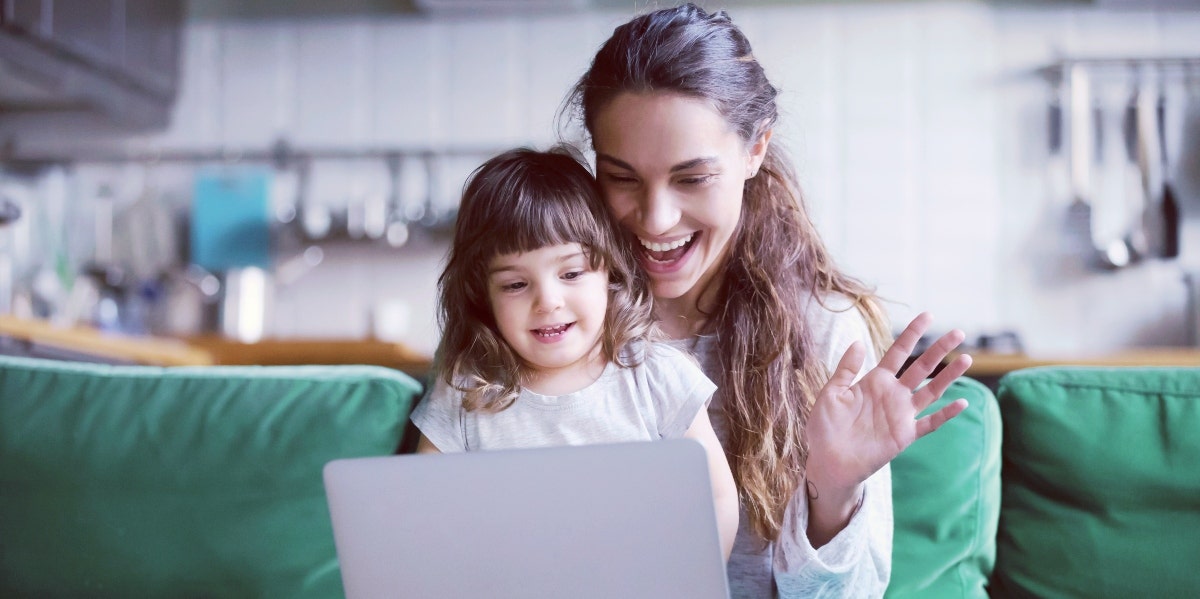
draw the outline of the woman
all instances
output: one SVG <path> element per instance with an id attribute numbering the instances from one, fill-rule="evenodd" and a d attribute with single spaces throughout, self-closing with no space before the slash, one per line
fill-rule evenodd
<path id="1" fill-rule="evenodd" d="M 917 438 L 932 431 L 966 407 L 961 399 L 922 419 L 915 419 L 971 362 L 964 356 L 954 361 L 921 390 L 918 386 L 963 338 L 960 330 L 946 334 L 898 377 L 900 369 L 931 319 L 919 315 L 869 372 L 887 339 L 887 322 L 870 290 L 837 270 L 804 209 L 793 169 L 771 138 L 777 115 L 775 93 L 745 38 L 724 12 L 710 14 L 691 4 L 639 16 L 614 30 L 567 101 L 590 135 L 596 155 L 597 176 L 613 214 L 640 240 L 640 258 L 650 277 L 657 317 L 677 344 L 692 351 L 719 389 L 708 409 L 737 481 L 743 514 L 728 571 L 734 597 L 883 595 L 890 573 L 892 521 L 889 461 Z"/>

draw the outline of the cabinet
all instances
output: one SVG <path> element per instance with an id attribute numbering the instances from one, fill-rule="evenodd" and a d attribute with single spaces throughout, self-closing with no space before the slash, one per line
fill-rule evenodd
<path id="1" fill-rule="evenodd" d="M 165 127 L 178 86 L 184 0 L 0 0 L 0 123 L 10 120 L 28 120 L 65 112 L 90 114 L 124 128 L 147 129 Z"/>

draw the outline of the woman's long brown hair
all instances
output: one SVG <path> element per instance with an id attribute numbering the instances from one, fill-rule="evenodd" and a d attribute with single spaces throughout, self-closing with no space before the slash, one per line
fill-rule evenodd
<path id="1" fill-rule="evenodd" d="M 872 291 L 837 269 L 807 213 L 794 170 L 777 144 L 771 144 L 758 174 L 745 183 L 741 215 L 704 330 L 717 335 L 718 383 L 728 430 L 725 449 L 753 530 L 768 541 L 777 539 L 787 503 L 794 496 L 803 475 L 808 453 L 805 428 L 815 395 L 831 375 L 813 351 L 814 343 L 806 326 L 803 304 L 809 296 L 821 302 L 829 294 L 840 294 L 850 299 L 866 320 L 878 351 L 887 343 L 887 321 Z M 599 112 L 621 93 L 673 92 L 703 99 L 715 107 L 748 145 L 757 141 L 777 122 L 776 93 L 753 55 L 748 41 L 723 11 L 710 14 L 695 5 L 689 4 L 640 16 L 616 28 L 566 102 L 565 113 L 580 118 L 591 134 Z"/>

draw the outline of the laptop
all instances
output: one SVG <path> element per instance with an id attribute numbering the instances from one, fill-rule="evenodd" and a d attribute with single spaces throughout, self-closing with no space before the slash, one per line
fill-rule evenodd
<path id="1" fill-rule="evenodd" d="M 695 440 L 675 440 L 431 455 L 404 455 L 334 460 L 324 467 L 324 480 L 344 587 L 347 599 L 492 597 L 661 598 L 727 599 L 728 587 L 719 542 L 705 452 Z"/>

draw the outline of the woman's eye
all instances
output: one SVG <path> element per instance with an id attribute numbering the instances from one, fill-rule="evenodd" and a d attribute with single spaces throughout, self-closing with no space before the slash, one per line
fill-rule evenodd
<path id="1" fill-rule="evenodd" d="M 711 180 L 715 175 L 699 175 L 697 176 L 690 176 L 679 179 L 679 183 L 686 185 L 698 185 L 703 184 Z"/>
<path id="2" fill-rule="evenodd" d="M 604 178 L 610 182 L 620 184 L 630 184 L 636 182 L 636 178 L 628 175 L 611 173 L 605 173 Z"/>

